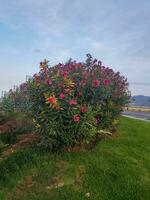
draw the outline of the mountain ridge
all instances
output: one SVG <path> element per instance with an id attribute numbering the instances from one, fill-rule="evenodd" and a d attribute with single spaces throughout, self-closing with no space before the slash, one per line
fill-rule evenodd
<path id="1" fill-rule="evenodd" d="M 131 101 L 130 105 L 133 106 L 139 106 L 150 107 L 150 96 L 140 95 L 135 95 L 131 97 Z"/>

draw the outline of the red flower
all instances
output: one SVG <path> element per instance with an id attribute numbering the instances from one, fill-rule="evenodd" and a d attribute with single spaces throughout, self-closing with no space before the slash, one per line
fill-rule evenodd
<path id="1" fill-rule="evenodd" d="M 81 106 L 80 112 L 81 111 L 83 113 L 87 112 L 87 110 L 86 105 L 85 105 Z"/>
<path id="2" fill-rule="evenodd" d="M 57 103 L 57 99 L 54 97 L 49 97 L 47 100 L 48 103 L 55 104 Z"/>
<path id="3" fill-rule="evenodd" d="M 60 93 L 59 97 L 60 99 L 64 99 L 65 98 L 65 94 L 64 93 Z"/>
<path id="4" fill-rule="evenodd" d="M 100 86 L 100 81 L 96 79 L 97 80 L 93 80 L 92 84 L 94 88 L 95 87 L 96 88 Z"/>
<path id="5" fill-rule="evenodd" d="M 77 101 L 73 99 L 72 98 L 69 102 L 70 105 L 77 105 Z"/>
<path id="6" fill-rule="evenodd" d="M 63 77 L 66 78 L 68 77 L 68 72 L 66 71 L 65 70 L 62 74 Z"/>
<path id="7" fill-rule="evenodd" d="M 76 113 L 73 117 L 73 121 L 76 123 L 78 123 L 80 119 L 80 116 L 77 114 Z"/>
<path id="8" fill-rule="evenodd" d="M 52 83 L 52 82 L 49 78 L 46 82 L 47 85 L 51 85 Z"/>
<path id="9" fill-rule="evenodd" d="M 110 80 L 106 79 L 103 81 L 103 82 L 105 86 L 108 86 L 110 84 Z"/>

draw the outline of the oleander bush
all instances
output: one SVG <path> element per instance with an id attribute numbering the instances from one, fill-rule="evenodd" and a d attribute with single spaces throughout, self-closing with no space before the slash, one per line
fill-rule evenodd
<path id="1" fill-rule="evenodd" d="M 22 117 L 24 113 L 28 115 L 31 105 L 31 104 L 28 97 L 27 92 L 27 83 L 22 83 L 21 85 L 14 90 L 10 90 L 2 99 L 2 102 L 0 104 L 0 111 L 2 112 L 6 115 L 14 118 L 19 115 Z"/>
<path id="2" fill-rule="evenodd" d="M 14 100 L 11 95 L 9 91 L 9 93 L 3 97 L 2 102 L 0 102 L 0 119 L 3 119 L 6 115 L 7 113 L 14 112 Z"/>
<path id="3" fill-rule="evenodd" d="M 103 66 L 101 61 L 92 58 L 91 54 L 87 54 L 87 59 L 83 62 L 78 62 L 70 60 L 64 64 L 60 63 L 52 67 L 49 67 L 47 59 L 40 63 L 40 71 L 36 74 L 26 83 L 22 84 L 16 92 L 10 92 L 9 97 L 12 95 L 16 110 L 24 112 L 31 116 L 36 127 L 41 136 L 41 142 L 44 146 L 52 149 L 66 147 L 77 144 L 81 144 L 88 143 L 98 136 L 104 131 L 112 131 L 116 128 L 117 122 L 123 108 L 128 102 L 129 98 L 128 85 L 127 79 L 118 72 L 114 72 L 111 68 Z M 15 101 L 20 102 L 18 105 Z"/>
<path id="4" fill-rule="evenodd" d="M 52 67 L 48 67 L 48 61 L 40 62 L 40 72 L 33 77 L 28 83 L 27 88 L 28 97 L 32 103 L 31 109 L 33 120 L 40 134 L 41 134 L 42 142 L 45 146 L 52 148 L 58 148 L 78 144 L 88 143 L 99 134 L 101 134 L 101 130 L 107 130 L 112 131 L 115 127 L 118 119 L 124 106 L 128 101 L 129 97 L 127 79 L 118 72 L 116 73 L 110 68 L 103 66 L 101 61 L 92 58 L 89 53 L 85 62 L 78 62 L 70 60 L 64 64 L 59 63 L 59 64 Z"/>

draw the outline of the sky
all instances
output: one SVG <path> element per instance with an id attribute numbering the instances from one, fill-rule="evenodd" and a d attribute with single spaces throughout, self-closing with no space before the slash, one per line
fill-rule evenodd
<path id="1" fill-rule="evenodd" d="M 115 71 L 119 71 L 128 78 L 132 95 L 150 95 L 150 0 L 71 0 L 0 0 L 0 92 L 7 91 L 14 86 L 24 82 L 26 75 L 32 75 L 39 71 L 39 62 L 45 58 L 49 60 L 51 65 L 67 61 L 70 57 L 79 61 L 84 61 L 86 53 L 90 53 L 95 58 L 101 60 L 105 66 L 112 67 Z"/>

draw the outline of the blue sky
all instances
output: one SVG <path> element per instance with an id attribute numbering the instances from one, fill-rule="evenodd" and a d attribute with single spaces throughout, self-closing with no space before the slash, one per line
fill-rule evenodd
<path id="1" fill-rule="evenodd" d="M 115 71 L 119 71 L 128 78 L 132 94 L 139 94 L 150 95 L 150 0 L 75 0 L 74 1 L 68 0 L 0 0 L 0 91 L 9 89 L 13 86 L 25 81 L 25 76 L 33 74 L 38 71 L 39 62 L 45 58 L 49 59 L 51 64 L 55 64 L 59 62 L 68 60 L 70 57 L 81 61 L 85 59 L 85 53 L 91 53 L 95 57 L 103 61 L 106 66 L 112 67 Z"/>

